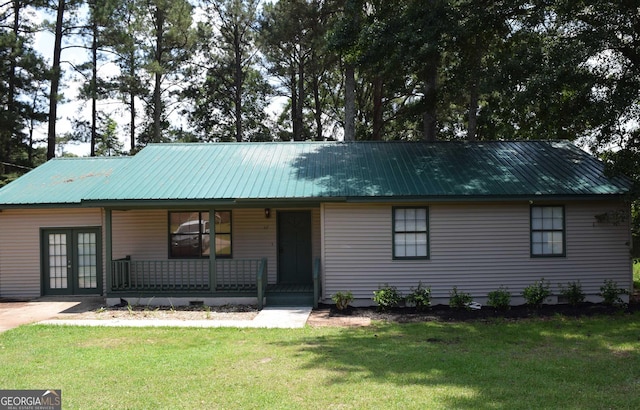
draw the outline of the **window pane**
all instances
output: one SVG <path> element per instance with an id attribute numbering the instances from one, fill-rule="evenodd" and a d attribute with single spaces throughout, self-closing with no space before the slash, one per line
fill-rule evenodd
<path id="1" fill-rule="evenodd" d="M 195 257 L 200 256 L 199 235 L 195 235 L 191 234 L 187 235 L 180 234 L 178 235 L 171 235 L 171 256 L 178 257 Z"/>
<path id="2" fill-rule="evenodd" d="M 537 255 L 542 255 L 543 250 L 542 247 L 542 233 L 540 232 L 533 232 L 532 235 L 532 254 Z"/>
<path id="3" fill-rule="evenodd" d="M 426 209 L 418 209 L 416 213 L 416 231 L 426 231 L 427 229 L 427 224 Z"/>
<path id="4" fill-rule="evenodd" d="M 406 231 L 405 226 L 405 210 L 403 209 L 396 209 L 395 212 L 395 225 L 394 230 L 397 232 L 401 232 Z"/>
<path id="5" fill-rule="evenodd" d="M 210 254 L 210 235 L 208 234 L 203 234 L 202 236 L 201 234 L 202 248 L 202 256 L 209 256 Z"/>
<path id="6" fill-rule="evenodd" d="M 533 207 L 531 213 L 532 219 L 541 219 L 542 215 L 542 208 L 540 207 Z"/>
<path id="7" fill-rule="evenodd" d="M 224 233 L 231 234 L 231 211 L 220 211 L 215 213 L 215 219 L 216 217 L 215 225 L 216 223 L 215 230 L 216 233 Z"/>
<path id="8" fill-rule="evenodd" d="M 223 256 L 231 256 L 231 234 L 216 234 L 216 255 Z"/>
<path id="9" fill-rule="evenodd" d="M 405 211 L 406 213 L 405 224 L 406 222 L 405 231 L 410 232 L 412 232 L 416 230 L 415 215 L 415 209 L 406 209 Z"/>
<path id="10" fill-rule="evenodd" d="M 542 219 L 538 217 L 532 217 L 532 221 L 531 225 L 532 229 L 537 230 L 543 229 L 542 228 Z"/>
<path id="11" fill-rule="evenodd" d="M 396 234 L 395 237 L 395 256 L 398 257 L 404 257 L 406 256 L 405 247 L 406 239 L 406 235 L 404 234 Z"/>
<path id="12" fill-rule="evenodd" d="M 416 234 L 416 256 L 421 257 L 426 257 L 427 255 L 427 237 L 426 233 L 418 233 L 420 234 Z"/>
<path id="13" fill-rule="evenodd" d="M 561 232 L 553 232 L 551 236 L 551 244 L 552 250 L 550 251 L 554 254 L 562 254 L 563 252 L 563 236 Z"/>

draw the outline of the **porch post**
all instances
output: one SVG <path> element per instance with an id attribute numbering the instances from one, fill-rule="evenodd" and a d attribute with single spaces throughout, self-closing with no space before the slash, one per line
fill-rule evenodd
<path id="1" fill-rule="evenodd" d="M 209 272 L 209 283 L 211 292 L 215 293 L 217 287 L 216 262 L 216 253 L 215 222 L 215 209 L 209 209 L 209 219 L 210 235 L 209 239 L 210 245 Z"/>
<path id="2" fill-rule="evenodd" d="M 109 208 L 105 208 L 105 249 L 106 277 L 106 286 L 105 284 L 106 292 L 105 291 L 107 298 L 111 290 L 112 280 L 112 216 L 112 210 Z"/>

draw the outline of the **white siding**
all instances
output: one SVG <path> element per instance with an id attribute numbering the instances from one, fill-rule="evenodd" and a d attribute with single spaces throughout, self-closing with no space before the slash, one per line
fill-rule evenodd
<path id="1" fill-rule="evenodd" d="M 129 211 L 112 211 L 112 239 L 113 259 L 120 259 L 130 255 L 132 259 L 145 260 L 166 260 L 168 256 L 168 210 L 131 210 Z"/>
<path id="2" fill-rule="evenodd" d="M 356 298 L 371 300 L 374 291 L 382 284 L 394 285 L 405 294 L 420 282 L 431 287 L 434 298 L 447 298 L 453 285 L 480 300 L 503 284 L 515 295 L 520 295 L 524 287 L 543 277 L 550 282 L 552 291 L 557 293 L 559 284 L 580 280 L 585 293 L 595 295 L 605 279 L 615 280 L 619 286 L 629 288 L 631 284 L 631 263 L 629 251 L 630 232 L 628 222 L 617 225 L 596 223 L 594 215 L 617 209 L 625 209 L 624 205 L 613 203 L 565 203 L 566 227 L 566 257 L 546 258 L 534 258 L 530 257 L 529 202 L 513 204 L 428 204 L 430 212 L 430 260 L 392 260 L 392 205 L 363 205 L 325 204 L 323 224 L 323 281 L 324 297 L 329 298 L 334 292 L 351 290 Z"/>
<path id="3" fill-rule="evenodd" d="M 39 209 L 37 210 L 1 210 L 0 215 L 0 296 L 7 297 L 36 297 L 41 295 L 40 228 L 98 227 L 102 225 L 102 211 L 98 209 Z"/>

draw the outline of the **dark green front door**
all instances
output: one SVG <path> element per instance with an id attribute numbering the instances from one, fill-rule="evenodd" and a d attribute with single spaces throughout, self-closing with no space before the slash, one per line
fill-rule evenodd
<path id="1" fill-rule="evenodd" d="M 46 229 L 42 231 L 43 295 L 65 295 L 102 294 L 102 288 L 101 237 L 99 228 L 74 228 L 70 229 Z"/>
<path id="2" fill-rule="evenodd" d="M 311 234 L 311 213 L 308 211 L 282 211 L 277 213 L 278 223 L 278 246 L 279 250 L 278 261 L 278 283 L 292 285 L 308 285 L 312 284 L 312 257 Z"/>

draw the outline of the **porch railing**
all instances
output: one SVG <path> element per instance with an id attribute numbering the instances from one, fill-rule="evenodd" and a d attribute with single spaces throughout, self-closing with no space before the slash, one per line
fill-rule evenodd
<path id="1" fill-rule="evenodd" d="M 133 260 L 126 258 L 112 261 L 111 284 L 111 292 L 200 292 L 255 292 L 262 286 L 266 286 L 266 259 L 216 259 L 216 271 L 211 284 L 209 280 L 209 261 L 205 259 L 142 260 Z"/>

